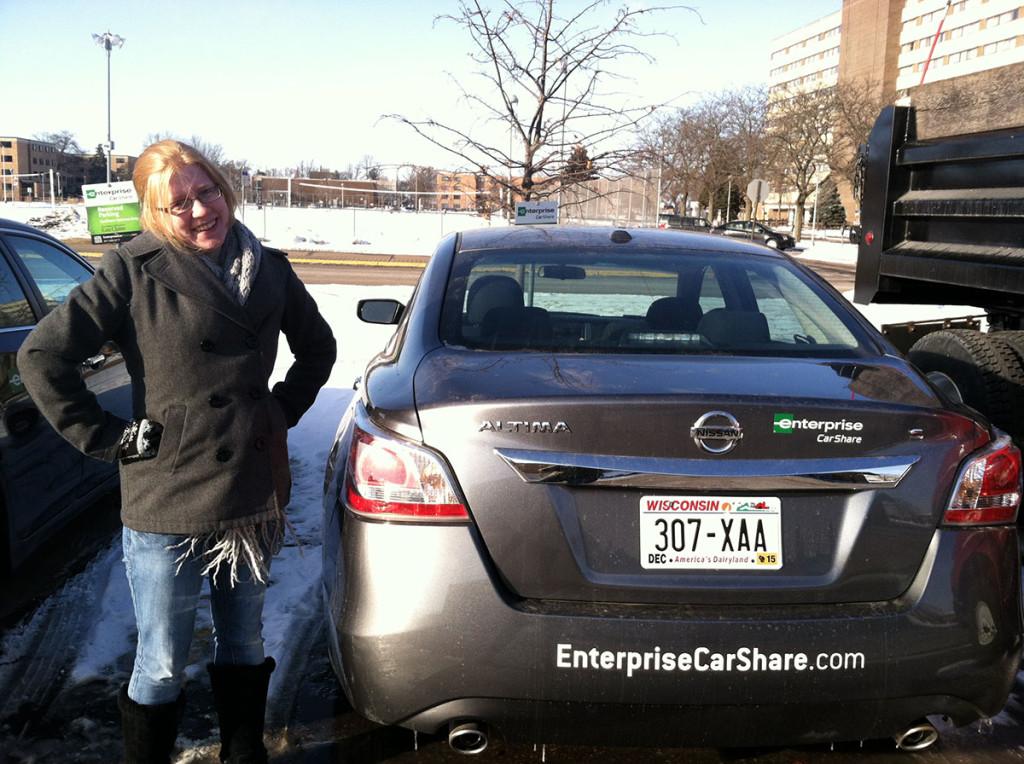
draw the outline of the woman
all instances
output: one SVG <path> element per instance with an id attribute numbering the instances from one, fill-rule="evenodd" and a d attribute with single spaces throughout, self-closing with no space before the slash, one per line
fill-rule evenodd
<path id="1" fill-rule="evenodd" d="M 181 690 L 203 576 L 209 577 L 215 641 L 214 660 L 209 669 L 221 734 L 221 761 L 266 762 L 262 738 L 267 689 L 274 661 L 263 653 L 261 616 L 270 558 L 280 545 L 290 487 L 286 433 L 312 404 L 335 362 L 336 346 L 332 333 L 282 252 L 267 248 L 234 217 L 235 197 L 220 171 L 192 147 L 169 139 L 149 146 L 137 160 L 133 178 L 140 202 L 143 234 L 104 256 L 94 276 L 40 322 L 18 354 L 19 370 L 40 411 L 67 440 L 91 457 L 120 461 L 124 557 L 139 633 L 133 674 L 119 696 L 127 762 L 168 762 L 172 751 L 183 701 Z M 128 424 L 102 409 L 81 381 L 78 364 L 110 339 L 118 345 L 132 379 L 134 421 Z M 267 389 L 282 331 L 296 359 L 282 381 Z"/>

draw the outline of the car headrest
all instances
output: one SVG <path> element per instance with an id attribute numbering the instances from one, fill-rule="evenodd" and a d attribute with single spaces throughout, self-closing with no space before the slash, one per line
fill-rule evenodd
<path id="1" fill-rule="evenodd" d="M 473 324 L 481 324 L 489 311 L 495 308 L 503 307 L 520 308 L 524 306 L 524 300 L 522 288 L 515 279 L 507 276 L 493 275 L 487 275 L 476 280 L 470 285 L 467 299 L 466 320 Z"/>
<path id="2" fill-rule="evenodd" d="M 490 309 L 484 318 L 481 328 L 481 339 L 490 343 L 491 347 L 514 346 L 530 346 L 544 343 L 552 338 L 552 328 L 548 312 L 544 309 L 532 307 L 508 307 L 502 306 Z"/>
<path id="3" fill-rule="evenodd" d="M 770 333 L 766 317 L 758 311 L 745 311 L 716 308 L 703 315 L 697 327 L 698 332 L 715 346 L 726 348 L 760 344 L 770 341 Z"/>
<path id="4" fill-rule="evenodd" d="M 702 316 L 702 310 L 698 304 L 686 302 L 678 298 L 672 297 L 664 297 L 653 302 L 649 307 L 646 314 L 646 320 L 649 326 L 653 329 L 665 331 L 691 331 L 695 330 Z"/>

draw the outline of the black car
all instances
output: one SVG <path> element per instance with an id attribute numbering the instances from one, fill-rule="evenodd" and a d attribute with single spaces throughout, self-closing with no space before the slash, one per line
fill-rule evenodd
<path id="1" fill-rule="evenodd" d="M 28 226 L 0 219 L 0 567 L 15 568 L 67 521 L 117 485 L 117 466 L 86 457 L 61 438 L 40 415 L 21 382 L 16 363 L 17 350 L 40 318 L 64 301 L 73 288 L 91 277 L 93 269 L 88 262 L 59 241 Z M 103 406 L 127 419 L 131 418 L 131 386 L 122 358 L 111 345 L 83 364 L 82 375 Z"/>
<path id="2" fill-rule="evenodd" d="M 397 326 L 385 349 L 371 361 L 338 430 L 325 475 L 323 583 L 330 657 L 353 708 L 374 721 L 447 736 L 462 753 L 480 752 L 492 734 L 538 742 L 575 741 L 629 745 L 752 745 L 803 744 L 893 736 L 903 748 L 925 748 L 938 736 L 926 717 L 943 714 L 960 725 L 1001 711 L 1013 683 L 1021 653 L 1020 569 L 1015 521 L 1021 493 L 1020 453 L 1007 437 L 912 366 L 832 287 L 784 254 L 738 240 L 685 232 L 558 227 L 467 231 L 442 240 L 410 301 L 362 300 L 358 310 L 363 321 Z"/>
<path id="3" fill-rule="evenodd" d="M 689 216 L 684 216 L 668 213 L 660 213 L 658 221 L 658 228 L 665 229 L 686 230 L 706 232 L 710 232 L 711 226 L 709 222 L 703 217 Z"/>
<path id="4" fill-rule="evenodd" d="M 713 228 L 711 232 L 734 238 L 751 240 L 779 250 L 786 250 L 795 246 L 795 239 L 790 235 L 776 231 L 756 221 L 744 220 L 733 220 Z"/>

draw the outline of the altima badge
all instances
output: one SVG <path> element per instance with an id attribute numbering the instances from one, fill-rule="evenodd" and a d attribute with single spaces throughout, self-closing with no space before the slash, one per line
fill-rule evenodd
<path id="1" fill-rule="evenodd" d="M 512 420 L 508 421 L 496 420 L 486 420 L 478 427 L 478 432 L 499 432 L 545 434 L 572 433 L 571 429 L 565 421 L 542 421 Z"/>
<path id="2" fill-rule="evenodd" d="M 690 434 L 697 446 L 708 453 L 717 454 L 723 454 L 732 450 L 743 437 L 743 432 L 737 419 L 732 415 L 723 411 L 712 411 L 704 414 L 691 427 Z"/>

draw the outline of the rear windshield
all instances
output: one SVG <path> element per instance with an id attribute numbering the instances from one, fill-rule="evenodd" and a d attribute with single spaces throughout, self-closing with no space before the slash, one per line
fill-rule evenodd
<path id="1" fill-rule="evenodd" d="M 484 350 L 530 350 L 575 353 L 705 353 L 851 356 L 868 354 L 871 343 L 844 306 L 786 260 L 717 252 L 593 253 L 578 250 L 528 251 L 460 252 L 453 264 L 442 314 L 441 339 L 445 344 Z"/>

